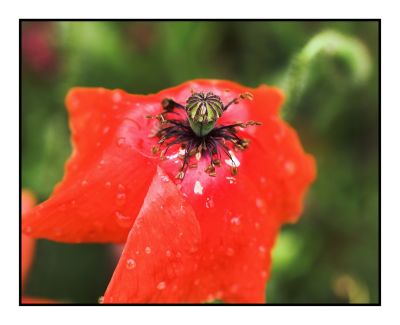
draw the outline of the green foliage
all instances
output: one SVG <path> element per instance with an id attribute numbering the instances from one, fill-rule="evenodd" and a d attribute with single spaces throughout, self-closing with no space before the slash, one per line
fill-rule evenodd
<path id="1" fill-rule="evenodd" d="M 62 178 L 65 161 L 71 152 L 67 117 L 63 102 L 68 89 L 74 86 L 101 86 L 109 88 L 121 88 L 134 93 L 151 93 L 193 78 L 209 78 L 230 79 L 249 86 L 265 83 L 286 87 L 289 96 L 286 107 L 288 120 L 298 131 L 306 150 L 316 156 L 318 167 L 318 178 L 307 198 L 304 213 L 297 224 L 284 227 L 273 253 L 274 264 L 267 291 L 268 301 L 272 303 L 333 303 L 378 302 L 378 147 L 379 143 L 378 52 L 378 23 L 374 22 L 226 22 L 79 22 L 41 23 L 51 31 L 50 46 L 58 60 L 54 70 L 39 70 L 31 65 L 25 52 L 23 58 L 22 83 L 22 187 L 32 189 L 42 201 L 49 196 L 55 184 Z M 28 283 L 27 293 L 74 302 L 97 302 L 97 297 L 103 294 L 117 260 L 110 245 L 65 245 L 41 241 Z M 26 22 L 23 27 L 25 32 L 38 23 Z M 288 74 L 296 77 L 287 81 Z"/>

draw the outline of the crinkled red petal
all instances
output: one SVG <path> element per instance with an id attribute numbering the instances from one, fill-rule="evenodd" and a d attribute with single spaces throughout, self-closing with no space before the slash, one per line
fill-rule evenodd
<path id="1" fill-rule="evenodd" d="M 105 302 L 199 302 L 221 298 L 224 302 L 264 302 L 266 281 L 270 268 L 270 253 L 281 223 L 296 220 L 301 213 L 304 193 L 315 178 L 315 163 L 312 157 L 304 153 L 296 132 L 277 116 L 283 95 L 276 89 L 263 86 L 253 90 L 234 83 L 214 80 L 195 80 L 150 96 L 130 96 L 119 91 L 93 90 L 74 90 L 67 101 L 71 116 L 73 134 L 76 150 L 67 167 L 66 176 L 52 197 L 33 213 L 29 214 L 24 229 L 35 235 L 66 241 L 123 241 L 133 224 L 124 252 L 105 296 Z M 222 167 L 217 168 L 217 177 L 210 177 L 204 171 L 208 164 L 206 159 L 200 160 L 198 168 L 189 170 L 181 184 L 175 178 L 180 162 L 176 148 L 170 150 L 165 161 L 147 155 L 157 140 L 147 138 L 157 123 L 144 119 L 145 115 L 160 112 L 162 99 L 167 97 L 183 104 L 193 91 L 212 91 L 226 103 L 245 92 L 251 92 L 254 97 L 253 101 L 244 100 L 228 109 L 218 123 L 254 120 L 262 122 L 262 126 L 243 129 L 237 134 L 250 140 L 250 147 L 244 151 L 232 151 L 240 165 L 238 175 L 232 176 L 229 169 L 231 162 L 222 154 Z M 125 110 L 118 106 L 114 109 L 122 114 L 108 114 L 116 103 L 126 103 Z M 165 173 L 158 171 L 147 194 L 157 163 Z M 121 151 L 117 144 L 122 137 L 122 143 L 132 144 Z M 118 184 L 126 191 L 126 195 L 118 196 Z M 198 249 L 191 252 L 192 243 L 196 243 L 199 237 Z M 107 194 L 110 187 L 108 182 L 117 187 Z M 174 251 L 175 255 L 168 256 L 167 250 Z"/>
<path id="2" fill-rule="evenodd" d="M 117 267 L 104 296 L 104 303 L 118 303 L 173 302 L 186 301 L 190 295 L 192 283 L 190 281 L 197 268 L 197 252 L 200 241 L 200 228 L 193 210 L 180 194 L 176 187 L 169 178 L 158 169 L 145 199 L 141 210 L 131 230 Z"/>
<path id="3" fill-rule="evenodd" d="M 148 133 L 146 114 L 154 113 L 151 107 L 143 104 L 142 96 L 133 96 L 117 90 L 113 91 L 102 89 L 77 89 L 71 91 L 67 97 L 66 104 L 69 111 L 74 151 L 66 166 L 65 176 L 50 198 L 25 216 L 23 223 L 23 231 L 30 236 L 66 242 L 124 242 L 141 206 L 156 168 L 155 160 L 150 157 Z"/>

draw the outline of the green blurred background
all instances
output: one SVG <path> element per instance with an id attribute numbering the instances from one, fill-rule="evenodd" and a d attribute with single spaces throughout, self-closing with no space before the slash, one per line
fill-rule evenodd
<path id="1" fill-rule="evenodd" d="M 21 22 L 22 90 L 22 187 L 31 189 L 41 202 L 46 199 L 63 174 L 63 166 L 71 151 L 67 117 L 63 101 L 68 89 L 74 86 L 120 88 L 133 93 L 152 93 L 194 78 L 230 79 L 251 87 L 264 83 L 286 87 L 290 105 L 285 107 L 285 117 L 298 131 L 305 149 L 316 157 L 318 164 L 318 178 L 307 197 L 304 214 L 297 224 L 284 227 L 273 253 L 274 264 L 267 290 L 268 303 L 377 303 L 379 299 L 379 82 L 379 24 L 375 21 L 295 21 L 147 22 L 26 22 Z M 68 245 L 40 240 L 25 292 L 29 295 L 76 303 L 95 303 L 104 292 L 117 260 L 116 248 L 108 245 Z M 370 61 L 362 59 L 363 52 L 352 48 L 352 42 L 340 44 L 335 40 L 319 40 L 310 45 L 310 40 L 327 29 L 351 37 L 366 48 Z M 322 50 L 310 59 L 303 60 L 300 69 L 293 58 L 308 45 L 308 50 L 320 46 Z M 356 78 L 361 69 L 362 78 Z"/>

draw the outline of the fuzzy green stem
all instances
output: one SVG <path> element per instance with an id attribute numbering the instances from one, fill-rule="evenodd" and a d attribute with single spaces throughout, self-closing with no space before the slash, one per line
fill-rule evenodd
<path id="1" fill-rule="evenodd" d="M 287 114 L 287 111 L 293 108 L 297 104 L 308 85 L 312 71 L 312 67 L 314 62 L 321 57 L 332 57 L 341 59 L 349 66 L 351 73 L 351 78 L 355 85 L 361 84 L 367 80 L 370 74 L 372 65 L 370 55 L 367 49 L 363 43 L 354 37 L 349 37 L 334 31 L 328 30 L 320 33 L 313 37 L 292 60 L 285 78 L 283 87 L 287 96 L 287 98 L 283 114 Z"/>

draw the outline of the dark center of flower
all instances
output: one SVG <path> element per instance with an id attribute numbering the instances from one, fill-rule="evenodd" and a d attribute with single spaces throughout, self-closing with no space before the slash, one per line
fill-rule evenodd
<path id="1" fill-rule="evenodd" d="M 221 166 L 222 153 L 230 159 L 231 175 L 236 175 L 238 171 L 238 167 L 231 150 L 245 150 L 249 144 L 248 140 L 240 138 L 237 134 L 237 127 L 245 128 L 248 126 L 261 125 L 261 123 L 253 121 L 243 122 L 227 125 L 216 125 L 217 121 L 228 108 L 230 105 L 238 103 L 240 99 L 248 99 L 252 100 L 253 96 L 249 93 L 245 93 L 232 100 L 225 106 L 219 97 L 211 92 L 206 93 L 198 92 L 191 95 L 186 102 L 186 106 L 180 104 L 171 99 L 167 98 L 162 101 L 163 112 L 154 117 L 160 122 L 158 128 L 152 136 L 159 138 L 158 145 L 152 148 L 153 155 L 159 153 L 161 158 L 165 157 L 169 148 L 176 145 L 180 145 L 180 157 L 183 161 L 176 178 L 183 180 L 188 168 L 197 168 L 197 164 L 203 156 L 208 158 L 210 163 L 204 171 L 215 178 L 216 174 L 216 168 Z M 173 115 L 178 113 L 174 109 L 183 109 L 186 113 L 187 119 L 174 119 Z M 150 119 L 154 116 L 148 116 Z"/>

